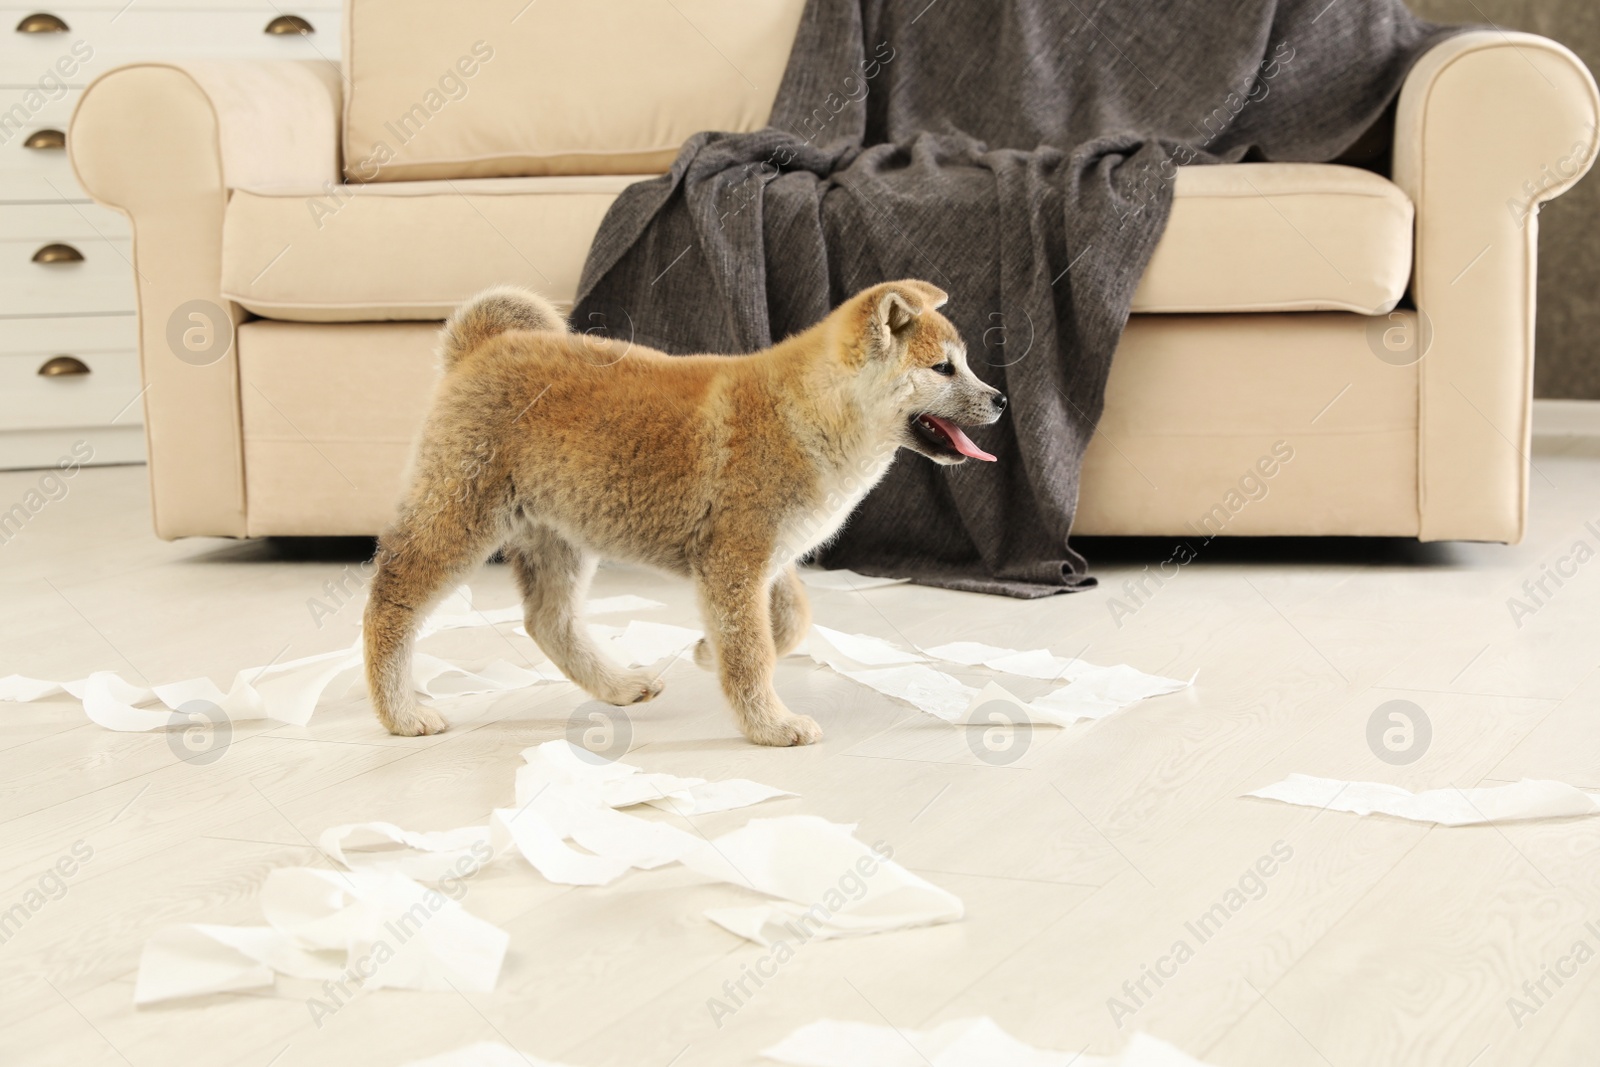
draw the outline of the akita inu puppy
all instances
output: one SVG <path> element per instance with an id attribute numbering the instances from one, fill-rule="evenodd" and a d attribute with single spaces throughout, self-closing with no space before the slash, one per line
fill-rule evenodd
<path id="1" fill-rule="evenodd" d="M 878 285 L 854 296 L 814 327 L 754 355 L 673 357 L 637 346 L 571 333 L 554 307 L 535 294 L 511 288 L 490 289 L 459 309 L 442 330 L 443 378 L 422 432 L 409 487 L 394 525 L 381 538 L 364 626 L 366 672 L 376 713 L 394 735 L 432 734 L 446 729 L 441 715 L 416 701 L 409 673 L 415 632 L 426 611 L 498 547 L 511 564 L 523 595 L 527 633 L 571 680 L 600 700 L 620 706 L 648 701 L 663 690 L 658 676 L 623 669 L 598 650 L 579 617 L 597 557 L 649 565 L 696 581 L 707 637 L 696 650 L 697 663 L 720 668 L 722 686 L 746 737 L 759 744 L 783 746 L 815 742 L 822 734 L 814 719 L 788 711 L 772 686 L 775 658 L 794 650 L 808 628 L 811 614 L 792 562 L 834 535 L 904 446 L 942 464 L 994 459 L 966 437 L 960 425 L 991 425 L 1006 407 L 1006 397 L 973 376 L 957 329 L 937 311 L 947 294 L 929 283 L 909 280 Z"/>

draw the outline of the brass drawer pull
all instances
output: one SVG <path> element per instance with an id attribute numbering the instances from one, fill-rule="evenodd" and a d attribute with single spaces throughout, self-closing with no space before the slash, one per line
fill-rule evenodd
<path id="1" fill-rule="evenodd" d="M 60 243 L 52 243 L 39 248 L 32 257 L 32 262 L 42 264 L 50 264 L 80 262 L 85 261 L 82 253 L 70 244 Z"/>
<path id="2" fill-rule="evenodd" d="M 26 16 L 17 24 L 16 32 L 25 34 L 64 33 L 70 31 L 67 23 L 57 16 L 49 13 L 35 13 Z"/>
<path id="3" fill-rule="evenodd" d="M 294 35 L 309 35 L 315 32 L 314 28 L 310 22 L 300 16 L 292 15 L 281 15 L 272 19 L 264 29 L 264 33 L 275 36 Z"/>
<path id="4" fill-rule="evenodd" d="M 87 375 L 91 373 L 91 368 L 80 360 L 70 355 L 58 355 L 49 359 L 38 368 L 37 375 L 47 377 L 66 377 Z"/>
<path id="5" fill-rule="evenodd" d="M 43 150 L 57 150 L 65 148 L 65 135 L 62 130 L 50 129 L 40 129 L 29 135 L 24 142 L 23 147 L 28 149 Z"/>

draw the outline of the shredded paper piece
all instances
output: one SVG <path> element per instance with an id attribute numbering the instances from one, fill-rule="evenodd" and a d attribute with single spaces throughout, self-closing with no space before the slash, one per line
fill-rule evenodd
<path id="1" fill-rule="evenodd" d="M 1207 1067 L 1178 1049 L 1148 1034 L 1136 1032 L 1120 1054 L 1110 1057 L 1036 1049 L 1011 1036 L 990 1018 L 981 1017 L 948 1022 L 928 1031 L 908 1031 L 875 1024 L 829 1020 L 823 1020 L 804 1026 L 761 1054 L 766 1058 L 797 1067 Z"/>
<path id="2" fill-rule="evenodd" d="M 239 927 L 186 924 L 160 930 L 144 947 L 136 983 L 135 1003 L 140 1005 L 204 994 L 272 986 L 275 973 L 310 979 L 338 979 L 347 975 L 367 988 L 491 991 L 497 979 L 510 937 L 505 931 L 473 916 L 446 895 L 396 873 L 334 872 L 310 868 L 284 868 L 270 871 L 260 896 L 268 927 Z"/>
<path id="3" fill-rule="evenodd" d="M 64 693 L 80 700 L 90 720 L 105 728 L 123 732 L 143 732 L 199 723 L 183 707 L 196 701 L 215 706 L 231 723 L 271 720 L 297 726 L 306 726 L 327 687 L 338 675 L 362 664 L 360 638 L 350 647 L 238 672 L 226 692 L 203 676 L 148 688 L 130 683 L 114 672 L 96 672 L 83 679 L 62 682 L 11 675 L 0 680 L 0 700 L 33 701 Z M 529 670 L 499 658 L 474 671 L 421 651 L 414 656 L 412 668 L 415 690 L 432 698 L 447 698 L 509 691 L 543 683 L 568 681 L 548 659 Z M 421 637 L 447 629 L 485 626 L 521 618 L 521 608 L 474 611 L 470 588 L 461 585 L 423 622 Z M 658 605 L 642 598 L 619 597 L 621 609 Z M 144 706 L 160 703 L 166 710 Z"/>
<path id="4" fill-rule="evenodd" d="M 1246 795 L 1297 805 L 1364 815 L 1381 814 L 1414 821 L 1460 826 L 1533 819 L 1600 815 L 1600 794 L 1590 794 L 1562 782 L 1526 779 L 1514 784 L 1466 789 L 1435 789 L 1414 794 L 1399 787 L 1381 783 L 1345 781 L 1293 774 L 1283 781 Z"/>
<path id="5" fill-rule="evenodd" d="M 624 629 L 599 623 L 588 624 L 590 632 L 602 646 L 610 649 L 614 657 L 629 667 L 651 666 L 668 657 L 679 655 L 691 647 L 703 637 L 703 631 L 666 624 L 632 619 Z"/>
<path id="6" fill-rule="evenodd" d="M 1194 682 L 1146 674 L 1126 665 L 1103 667 L 1080 660 L 1059 657 L 1043 649 L 1020 651 L 969 641 L 956 642 L 922 650 L 931 657 L 969 667 L 983 667 L 1024 677 L 1054 680 L 1067 679 L 1067 684 L 1030 702 L 1021 700 L 993 681 L 980 690 L 926 664 L 927 656 L 906 651 L 871 635 L 847 634 L 814 623 L 804 649 L 812 658 L 844 676 L 950 723 L 989 725 L 996 710 L 984 706 L 999 700 L 1015 708 L 1014 721 L 1063 726 L 1103 717 L 1137 701 L 1182 690 Z"/>
<path id="7" fill-rule="evenodd" d="M 894 863 L 885 850 L 873 849 L 854 837 L 854 826 L 837 824 L 813 815 L 752 820 L 742 828 L 700 845 L 682 859 L 683 864 L 704 875 L 780 899 L 757 906 L 709 909 L 706 916 L 731 932 L 766 946 L 780 940 L 804 941 L 862 935 L 960 920 L 964 911 L 961 899 Z"/>
<path id="8" fill-rule="evenodd" d="M 742 778 L 718 782 L 641 771 L 636 766 L 602 761 L 562 738 L 526 749 L 515 779 L 515 807 L 493 810 L 488 825 L 419 834 L 383 821 L 335 826 L 322 833 L 318 844 L 329 857 L 352 870 L 397 872 L 426 883 L 467 875 L 488 860 L 515 849 L 550 882 L 569 885 L 607 885 L 632 869 L 651 869 L 676 861 L 704 844 L 704 838 L 668 823 L 641 818 L 615 809 L 646 804 L 689 817 L 734 809 L 793 793 Z"/>
<path id="9" fill-rule="evenodd" d="M 466 827 L 449 831 L 413 832 L 382 821 L 330 827 L 320 835 L 318 845 L 331 859 L 352 870 L 399 873 L 421 882 L 432 883 L 469 873 L 493 856 L 488 827 Z"/>

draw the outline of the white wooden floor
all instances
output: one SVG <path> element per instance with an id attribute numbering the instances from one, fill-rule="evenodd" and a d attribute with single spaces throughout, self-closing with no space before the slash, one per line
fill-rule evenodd
<path id="1" fill-rule="evenodd" d="M 307 1009 L 314 983 L 280 978 L 275 990 L 135 1010 L 131 992 L 141 945 L 172 922 L 259 924 L 258 889 L 272 867 L 325 863 L 310 842 L 330 824 L 380 818 L 423 831 L 476 823 L 509 800 L 520 748 L 562 735 L 577 692 L 559 685 L 459 702 L 447 735 L 403 741 L 379 732 L 357 683 L 337 682 L 308 728 L 240 725 L 223 757 L 203 767 L 178 759 L 166 736 L 107 733 L 68 701 L 0 706 L 0 912 L 16 904 L 75 843 L 93 856 L 0 946 L 0 1064 L 394 1064 L 486 1039 L 580 1067 L 742 1065 L 796 1026 L 826 1016 L 914 1028 L 983 1013 L 1035 1046 L 1113 1053 L 1137 1026 L 1221 1067 L 1581 1065 L 1600 1055 L 1600 819 L 1449 830 L 1238 798 L 1291 772 L 1391 782 L 1413 789 L 1548 777 L 1600 791 L 1600 561 L 1588 562 L 1519 628 L 1506 601 L 1579 539 L 1599 547 L 1600 441 L 1540 440 L 1529 538 L 1522 546 L 1366 544 L 1214 546 L 1119 627 L 1107 607 L 1125 578 L 1166 557 L 1170 545 L 1097 544 L 1101 591 L 1026 603 L 910 587 L 812 594 L 818 622 L 919 645 L 968 638 L 1185 676 L 1199 670 L 1199 686 L 1071 731 L 1040 730 L 1017 764 L 986 766 L 951 728 L 795 657 L 780 666 L 779 691 L 828 731 L 819 747 L 779 751 L 750 747 L 735 734 L 713 680 L 686 663 L 671 669 L 664 697 L 635 714 L 632 764 L 683 775 L 751 778 L 799 792 L 754 813 L 816 813 L 892 843 L 898 860 L 965 898 L 963 923 L 805 947 L 718 1028 L 706 1004 L 765 952 L 704 920 L 703 908 L 749 900 L 676 867 L 633 873 L 606 889 L 552 887 L 516 860 L 493 866 L 471 883 L 464 906 L 511 932 L 508 960 L 493 994 L 364 993 L 318 1027 Z M 144 468 L 87 469 L 0 551 L 0 672 L 73 679 L 97 668 L 156 683 L 207 673 L 225 685 L 238 668 L 345 646 L 354 638 L 361 597 L 317 625 L 307 604 L 356 559 L 294 559 L 282 545 L 205 540 L 159 543 L 149 531 Z M 1394 698 L 1415 702 L 1433 724 L 1427 753 L 1405 767 L 1379 760 L 1366 741 L 1372 711 Z M 636 592 L 672 605 L 647 617 L 695 625 L 686 587 L 642 573 L 603 570 L 596 595 Z M 1203 944 L 1188 928 L 1276 847 L 1293 855 Z M 470 661 L 536 656 L 482 628 L 430 638 L 429 650 Z M 480 607 L 513 603 L 511 576 L 495 565 L 473 581 Z M 37 473 L 0 474 L 0 509 L 36 485 Z M 1158 986 L 1149 975 L 1182 939 L 1194 954 Z M 708 835 L 742 825 L 748 809 L 696 820 Z"/>

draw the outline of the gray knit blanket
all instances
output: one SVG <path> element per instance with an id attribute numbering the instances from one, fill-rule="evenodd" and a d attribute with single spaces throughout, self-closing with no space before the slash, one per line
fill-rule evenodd
<path id="1" fill-rule="evenodd" d="M 630 186 L 610 209 L 586 261 L 572 326 L 675 352 L 752 352 L 815 323 L 851 293 L 900 276 L 926 278 L 951 294 L 944 311 L 964 334 L 975 373 L 1010 396 L 1008 417 L 972 436 L 1000 462 L 939 467 L 905 451 L 819 560 L 822 564 L 967 590 L 1034 597 L 1092 586 L 1084 559 L 1068 545 L 1083 453 L 1099 419 L 1108 369 L 1138 283 L 1168 218 L 1176 166 L 1222 162 L 1338 160 L 1384 117 L 1415 57 L 1450 30 L 1418 21 L 1396 0 L 809 0 L 767 128 L 754 133 L 701 132 L 686 142 L 668 175 Z"/>

